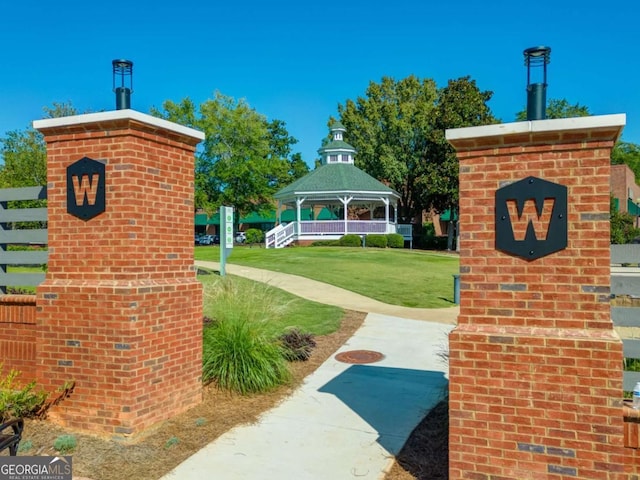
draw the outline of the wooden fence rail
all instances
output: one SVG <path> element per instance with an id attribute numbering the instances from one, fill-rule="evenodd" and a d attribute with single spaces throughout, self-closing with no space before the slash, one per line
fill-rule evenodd
<path id="1" fill-rule="evenodd" d="M 9 245 L 47 245 L 47 228 L 27 228 L 23 229 L 15 228 L 15 222 L 47 222 L 47 207 L 23 208 L 10 208 L 9 201 L 44 200 L 48 197 L 46 187 L 34 187 L 0 189 L 0 292 L 7 293 L 7 286 L 38 286 L 45 278 L 44 269 L 42 273 L 8 273 L 7 266 L 37 266 L 46 265 L 48 260 L 48 251 L 42 250 L 10 251 Z"/>
<path id="2" fill-rule="evenodd" d="M 630 245 L 611 245 L 611 293 L 615 303 L 611 310 L 612 319 L 615 327 L 637 328 L 638 332 L 627 338 L 623 338 L 624 355 L 626 359 L 640 359 L 640 320 L 640 243 Z M 625 371 L 623 385 L 624 391 L 632 391 L 635 384 L 640 381 L 640 372 Z"/>

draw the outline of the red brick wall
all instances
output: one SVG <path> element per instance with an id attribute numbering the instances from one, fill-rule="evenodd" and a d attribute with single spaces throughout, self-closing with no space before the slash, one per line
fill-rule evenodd
<path id="1" fill-rule="evenodd" d="M 450 479 L 508 479 L 571 478 L 595 479 L 626 478 L 622 416 L 622 344 L 611 324 L 609 306 L 610 265 L 609 234 L 609 154 L 621 126 L 481 136 L 451 140 L 460 160 L 461 297 L 459 323 L 450 336 Z M 568 187 L 568 248 L 537 260 L 529 261 L 495 250 L 495 193 L 498 188 L 532 175 Z"/>
<path id="2" fill-rule="evenodd" d="M 640 187 L 636 183 L 633 171 L 626 165 L 622 164 L 623 165 L 611 165 L 611 192 L 613 196 L 619 200 L 619 211 L 624 212 L 628 212 L 627 201 L 630 197 L 635 203 L 640 197 Z M 631 189 L 631 196 L 629 196 L 629 192 Z"/>
<path id="3" fill-rule="evenodd" d="M 70 379 L 76 382 L 75 392 L 51 415 L 62 423 L 76 428 L 112 435 L 132 435 L 201 401 L 202 292 L 193 267 L 193 185 L 195 139 L 138 119 L 127 118 L 100 120 L 94 115 L 85 116 L 93 121 L 76 125 L 40 127 L 47 143 L 48 173 L 49 264 L 46 279 L 37 289 L 39 381 L 51 391 Z M 104 162 L 106 166 L 106 212 L 86 222 L 67 213 L 66 198 L 66 168 L 84 156 Z"/>
<path id="4" fill-rule="evenodd" d="M 36 379 L 36 295 L 2 295 L 0 299 L 0 363 L 3 367 L 5 376 L 12 368 L 21 372 L 19 379 L 26 382 Z"/>

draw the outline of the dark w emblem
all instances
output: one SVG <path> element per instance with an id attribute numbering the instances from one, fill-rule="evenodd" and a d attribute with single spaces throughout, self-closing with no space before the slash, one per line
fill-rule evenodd
<path id="1" fill-rule="evenodd" d="M 567 187 L 535 177 L 528 177 L 497 190 L 495 196 L 496 249 L 529 260 L 534 260 L 567 248 Z"/>
<path id="2" fill-rule="evenodd" d="M 105 211 L 106 198 L 105 189 L 106 178 L 105 177 L 105 164 L 87 157 L 82 158 L 67 167 L 67 212 L 85 221 L 89 220 Z"/>

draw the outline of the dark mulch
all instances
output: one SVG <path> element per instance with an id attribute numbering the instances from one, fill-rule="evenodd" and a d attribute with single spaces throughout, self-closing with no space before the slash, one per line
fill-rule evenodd
<path id="1" fill-rule="evenodd" d="M 412 479 L 423 480 L 448 480 L 448 447 L 449 431 L 448 422 L 449 418 L 448 411 L 448 401 L 444 400 L 437 405 L 431 411 L 414 430 L 398 455 L 392 468 L 386 476 L 384 480 L 408 480 Z"/>

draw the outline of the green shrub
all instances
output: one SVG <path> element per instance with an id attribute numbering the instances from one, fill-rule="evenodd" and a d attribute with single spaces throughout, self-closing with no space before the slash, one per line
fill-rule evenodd
<path id="1" fill-rule="evenodd" d="M 178 437 L 172 436 L 172 437 L 168 439 L 165 443 L 165 448 L 170 448 L 180 443 L 180 439 Z"/>
<path id="2" fill-rule="evenodd" d="M 55 450 L 64 455 L 71 452 L 75 449 L 77 445 L 77 441 L 74 435 L 62 435 L 55 439 L 54 446 Z"/>
<path id="3" fill-rule="evenodd" d="M 12 369 L 7 375 L 3 375 L 2 366 L 0 362 L 0 423 L 8 419 L 21 417 L 26 418 L 38 416 L 45 406 L 48 397 L 48 393 L 44 391 L 35 391 L 36 382 L 32 381 L 23 386 L 17 379 L 21 372 Z"/>
<path id="4" fill-rule="evenodd" d="M 365 246 L 375 248 L 387 248 L 387 239 L 386 235 L 382 234 L 368 234 L 365 238 Z"/>
<path id="5" fill-rule="evenodd" d="M 245 232 L 246 238 L 246 242 L 247 244 L 251 244 L 262 243 L 264 240 L 264 234 L 261 230 L 252 228 L 253 229 L 249 229 Z"/>
<path id="6" fill-rule="evenodd" d="M 395 233 L 391 233 L 386 235 L 387 239 L 387 246 L 390 248 L 404 248 L 404 237 L 400 234 Z"/>
<path id="7" fill-rule="evenodd" d="M 290 378 L 290 372 L 279 342 L 268 334 L 269 321 L 281 313 L 284 306 L 275 303 L 267 285 L 257 284 L 242 289 L 230 278 L 226 277 L 205 291 L 216 305 L 216 322 L 206 327 L 203 334 L 203 380 L 207 382 L 216 381 L 221 388 L 244 394 L 262 392 L 287 382 Z"/>
<path id="8" fill-rule="evenodd" d="M 423 249 L 442 250 L 446 250 L 447 246 L 447 236 L 439 237 L 435 235 L 435 228 L 433 223 L 428 223 L 423 225 L 419 233 L 418 240 L 418 246 Z"/>
<path id="9" fill-rule="evenodd" d="M 279 337 L 285 358 L 290 361 L 305 361 L 309 359 L 313 350 L 316 346 L 313 334 L 301 332 L 299 329 L 295 328 L 286 332 Z"/>
<path id="10" fill-rule="evenodd" d="M 339 244 L 340 246 L 351 247 L 359 247 L 362 245 L 361 238 L 359 235 L 351 234 L 346 234 L 348 235 L 343 235 L 339 240 Z"/>
<path id="11" fill-rule="evenodd" d="M 33 442 L 30 440 L 23 440 L 20 444 L 19 443 L 18 452 L 21 453 L 27 452 L 33 448 Z"/>
<path id="12" fill-rule="evenodd" d="M 312 242 L 310 246 L 340 246 L 340 241 L 338 240 L 319 240 Z"/>

